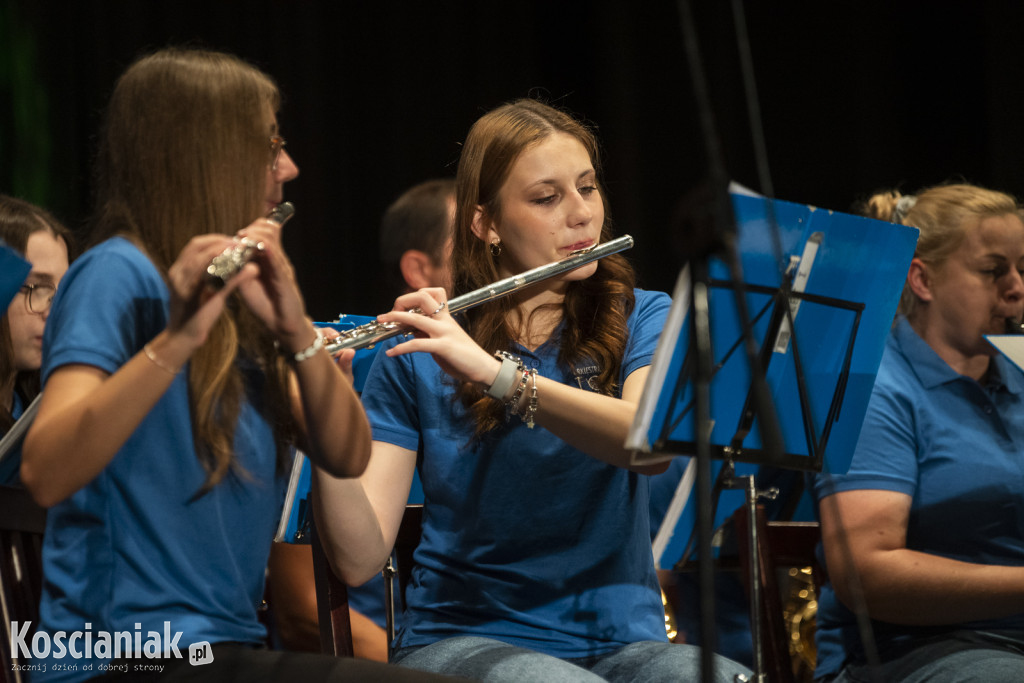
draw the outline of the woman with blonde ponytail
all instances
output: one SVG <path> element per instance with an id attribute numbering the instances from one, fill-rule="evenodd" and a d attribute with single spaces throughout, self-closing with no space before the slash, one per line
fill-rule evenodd
<path id="1" fill-rule="evenodd" d="M 910 196 L 894 191 L 875 194 L 863 205 L 866 215 L 919 228 L 920 236 L 848 474 L 818 476 L 815 486 L 829 580 L 818 600 L 817 678 L 822 681 L 1019 681 L 1024 670 L 1024 431 L 1024 374 L 985 339 L 1006 332 L 1007 320 L 1024 316 L 1024 226 L 1017 201 L 1008 195 L 964 183 L 932 187 Z M 870 619 L 867 630 L 854 614 Z"/>
<path id="2" fill-rule="evenodd" d="M 212 51 L 167 49 L 139 59 L 119 79 L 108 107 L 97 164 L 97 204 L 93 245 L 66 275 L 53 304 L 45 336 L 44 397 L 24 446 L 22 480 L 39 503 L 49 507 L 43 554 L 45 579 L 39 629 L 32 641 L 36 681 L 84 680 L 104 673 L 123 680 L 389 680 L 404 673 L 342 659 L 262 650 L 267 632 L 258 618 L 270 545 L 283 502 L 289 450 L 297 444 L 321 467 L 340 477 L 361 474 L 369 456 L 370 428 L 350 382 L 323 349 L 282 246 L 280 224 L 260 218 L 283 201 L 283 186 L 299 174 L 277 128 L 278 89 L 267 75 L 231 55 Z M 263 244 L 258 256 L 222 287 L 211 286 L 205 276 L 209 263 L 243 238 Z M 109 646 L 116 634 L 129 634 L 127 645 Z M 203 666 L 192 667 L 188 657 L 202 654 Z"/>

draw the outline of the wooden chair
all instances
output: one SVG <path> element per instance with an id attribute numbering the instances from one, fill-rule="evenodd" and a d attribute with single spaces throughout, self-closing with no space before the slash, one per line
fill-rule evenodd
<path id="1" fill-rule="evenodd" d="M 353 656 L 351 624 L 350 620 L 346 585 L 335 575 L 328 562 L 314 525 L 311 541 L 313 549 L 313 559 L 322 652 L 342 656 Z M 422 505 L 407 505 L 396 540 L 395 549 L 399 587 L 400 608 L 395 605 L 393 597 L 388 600 L 387 611 L 395 609 L 399 612 L 405 608 L 405 594 L 413 563 L 412 556 L 420 537 L 422 521 Z M 385 581 L 391 578 L 385 573 Z M 389 641 L 388 646 L 390 656 L 391 645 Z"/>
<path id="2" fill-rule="evenodd" d="M 760 571 L 760 623 L 751 626 L 759 630 L 764 656 L 765 672 L 769 681 L 780 683 L 799 683 L 813 676 L 813 631 L 808 631 L 806 618 L 802 627 L 802 633 L 791 633 L 792 621 L 787 625 L 787 607 L 792 612 L 792 605 L 787 606 L 779 580 L 780 571 L 810 567 L 816 594 L 824 580 L 824 571 L 817 560 L 815 552 L 820 539 L 820 529 L 817 522 L 769 522 L 766 518 L 764 507 L 758 504 L 755 521 L 760 541 L 757 552 Z M 748 516 L 745 505 L 734 514 L 741 566 L 744 568 L 743 577 L 750 596 L 750 554 L 744 539 L 748 538 Z M 816 604 L 810 604 L 814 597 L 808 595 L 805 607 L 816 608 Z"/>
<path id="3" fill-rule="evenodd" d="M 398 612 L 404 611 L 406 604 L 406 591 L 411 575 L 411 570 L 413 566 L 413 554 L 420 541 L 422 530 L 423 504 L 411 504 L 406 507 L 395 544 L 395 553 L 397 564 L 397 577 L 399 581 L 399 598 L 400 602 L 397 608 Z"/>
<path id="4" fill-rule="evenodd" d="M 348 657 L 353 657 L 352 629 L 349 613 L 347 586 L 335 575 L 328 562 L 314 523 L 311 530 L 311 540 L 318 618 L 320 633 L 321 651 L 326 654 Z"/>
<path id="5" fill-rule="evenodd" d="M 28 632 L 34 633 L 37 620 L 42 584 L 42 540 L 45 527 L 46 511 L 35 503 L 23 488 L 0 486 L 0 618 L 2 622 L 0 649 L 0 683 L 20 683 L 28 677 L 17 670 L 16 665 L 25 663 L 10 649 L 12 622 L 31 622 Z"/>

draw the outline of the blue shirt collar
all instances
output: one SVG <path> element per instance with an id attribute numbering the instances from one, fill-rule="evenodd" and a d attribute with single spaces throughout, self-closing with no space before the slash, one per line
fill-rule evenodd
<path id="1" fill-rule="evenodd" d="M 901 354 L 908 359 L 910 365 L 924 387 L 930 389 L 945 383 L 965 378 L 954 370 L 920 337 L 903 316 L 898 316 L 893 332 L 893 337 Z M 1012 394 L 1020 394 L 1024 389 L 1024 376 L 1000 353 L 992 358 L 992 369 L 989 376 L 986 388 L 990 390 L 1005 390 Z"/>

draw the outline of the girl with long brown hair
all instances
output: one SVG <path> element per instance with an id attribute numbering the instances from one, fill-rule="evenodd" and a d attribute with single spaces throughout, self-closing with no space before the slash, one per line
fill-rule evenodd
<path id="1" fill-rule="evenodd" d="M 363 582 L 382 567 L 395 539 L 414 469 L 418 467 L 425 495 L 423 528 L 393 661 L 403 666 L 491 681 L 552 680 L 666 680 L 697 676 L 697 648 L 668 644 L 649 538 L 648 483 L 644 468 L 633 468 L 623 446 L 669 304 L 667 295 L 635 289 L 633 269 L 622 256 L 611 256 L 470 310 L 457 321 L 447 311 L 445 289 L 432 287 L 402 296 L 381 320 L 408 325 L 414 338 L 391 340 L 377 355 L 362 395 L 374 432 L 373 453 L 365 475 L 353 482 L 316 474 L 318 523 L 336 571 L 350 582 Z M 598 145 L 590 129 L 562 111 L 534 100 L 521 100 L 490 111 L 475 123 L 466 139 L 457 173 L 456 222 L 451 260 L 456 296 L 604 242 L 613 236 L 600 177 Z M 719 659 L 718 680 L 729 681 L 744 668 Z"/>
<path id="2" fill-rule="evenodd" d="M 371 663 L 261 650 L 267 634 L 258 617 L 270 545 L 283 502 L 289 448 L 297 443 L 320 466 L 340 477 L 360 474 L 369 456 L 369 428 L 352 385 L 332 361 L 309 317 L 281 241 L 281 225 L 259 217 L 283 201 L 283 186 L 299 173 L 277 129 L 278 89 L 268 76 L 233 56 L 211 51 L 167 49 L 139 59 L 119 78 L 109 105 L 98 158 L 95 242 L 68 273 L 54 303 L 45 339 L 44 398 L 24 446 L 22 479 L 38 502 L 49 507 L 43 552 L 45 583 L 33 655 L 45 657 L 33 680 L 83 680 L 104 671 L 130 679 L 162 676 L 209 680 L 319 680 L 354 676 L 378 680 L 395 675 Z M 204 276 L 213 258 L 236 245 L 239 238 L 262 243 L 264 250 L 221 288 L 209 286 Z M 113 648 L 109 639 L 129 633 L 129 645 Z M 185 664 L 190 655 L 204 666 Z"/>

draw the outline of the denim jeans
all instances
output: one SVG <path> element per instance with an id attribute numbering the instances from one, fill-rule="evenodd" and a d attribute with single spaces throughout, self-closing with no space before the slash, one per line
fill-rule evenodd
<path id="1" fill-rule="evenodd" d="M 1017 632 L 982 632 L 961 630 L 924 641 L 902 653 L 877 665 L 861 664 L 848 664 L 834 678 L 822 679 L 835 683 L 921 683 L 925 681 L 947 683 L 1018 683 L 1024 679 L 1024 634 Z"/>
<path id="2" fill-rule="evenodd" d="M 634 643 L 606 654 L 576 659 L 561 659 L 491 639 L 472 636 L 461 636 L 436 642 L 426 646 L 403 648 L 394 654 L 392 662 L 402 667 L 469 678 L 490 683 L 521 683 L 525 681 L 543 681 L 547 683 L 597 683 L 602 681 L 640 683 L 659 683 L 665 681 L 701 681 L 701 649 L 694 646 L 650 641 Z M 736 674 L 751 676 L 749 669 L 717 655 L 714 664 L 714 683 L 736 683 Z"/>

